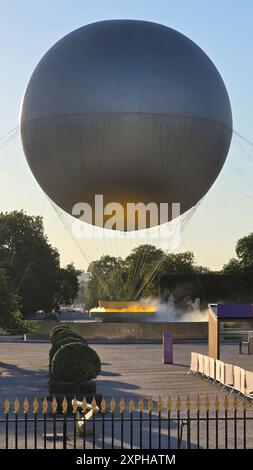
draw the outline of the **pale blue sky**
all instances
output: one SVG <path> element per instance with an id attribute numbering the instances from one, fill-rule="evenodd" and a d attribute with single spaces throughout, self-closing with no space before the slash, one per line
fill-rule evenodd
<path id="1" fill-rule="evenodd" d="M 120 0 L 92 0 L 0 0 L 0 62 L 1 66 L 0 83 L 0 136 L 17 126 L 21 99 L 27 81 L 35 66 L 47 49 L 65 34 L 85 24 L 102 19 L 121 18 L 143 19 L 162 23 L 180 31 L 197 43 L 212 59 L 223 77 L 229 93 L 233 110 L 234 128 L 242 134 L 253 141 L 252 115 L 253 103 L 252 83 L 253 67 L 252 53 L 253 41 L 253 0 L 231 0 Z M 193 250 L 199 263 L 219 269 L 227 259 L 233 255 L 234 246 L 237 239 L 253 230 L 252 218 L 253 200 L 253 147 L 241 143 L 239 137 L 234 137 L 229 156 L 221 174 L 186 228 L 180 250 L 189 249 Z M 30 213 L 42 214 L 45 218 L 46 228 L 50 241 L 60 249 L 63 264 L 73 260 L 80 267 L 84 268 L 86 262 L 57 218 L 49 203 L 28 170 L 18 137 L 3 150 L 0 145 L 0 185 L 1 189 L 0 210 L 11 210 L 23 207 Z M 109 251 L 109 246 L 105 245 L 93 253 L 96 258 L 100 250 Z M 118 244 L 117 251 L 122 248 Z"/>

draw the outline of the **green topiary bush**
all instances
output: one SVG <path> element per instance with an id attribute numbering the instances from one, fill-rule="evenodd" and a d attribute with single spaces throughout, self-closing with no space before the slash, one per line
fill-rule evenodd
<path id="1" fill-rule="evenodd" d="M 59 341 L 54 341 L 51 348 L 49 352 L 49 365 L 51 364 L 53 356 L 60 347 L 70 343 L 76 342 L 80 342 L 88 347 L 88 346 L 87 342 L 83 339 L 78 338 L 71 336 L 67 336 L 67 337 L 57 340 Z"/>
<path id="2" fill-rule="evenodd" d="M 57 341 L 61 340 L 67 337 L 74 337 L 82 340 L 83 339 L 82 336 L 75 332 L 70 329 L 65 329 L 67 330 L 61 330 L 56 332 L 51 340 L 52 342 L 53 343 Z"/>
<path id="3" fill-rule="evenodd" d="M 66 344 L 60 347 L 54 355 L 52 359 L 51 368 L 54 377 L 61 382 L 70 383 L 79 383 L 91 380 L 97 377 L 101 370 L 101 365 L 99 356 L 94 350 L 80 342 L 74 342 L 72 343 Z"/>
<path id="4" fill-rule="evenodd" d="M 69 330 L 70 332 L 70 328 L 67 326 L 59 325 L 55 327 L 51 330 L 50 334 L 50 338 L 52 342 L 53 341 L 55 336 L 56 335 L 60 332 L 63 331 L 67 331 Z"/>

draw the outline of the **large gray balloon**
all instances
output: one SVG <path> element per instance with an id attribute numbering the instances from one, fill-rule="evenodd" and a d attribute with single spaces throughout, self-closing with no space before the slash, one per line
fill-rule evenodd
<path id="1" fill-rule="evenodd" d="M 182 213 L 195 205 L 207 192 L 219 174 L 228 153 L 232 132 L 232 114 L 228 95 L 220 74 L 208 56 L 192 41 L 177 31 L 161 25 L 144 21 L 124 20 L 111 20 L 90 24 L 74 31 L 55 44 L 44 56 L 33 73 L 24 95 L 21 118 L 21 132 L 24 151 L 33 174 L 47 195 L 59 206 L 71 214 L 75 202 L 86 202 L 94 206 L 94 194 L 104 194 L 104 204 L 112 201 L 119 202 L 125 206 L 127 202 L 169 202 L 180 202 Z"/>

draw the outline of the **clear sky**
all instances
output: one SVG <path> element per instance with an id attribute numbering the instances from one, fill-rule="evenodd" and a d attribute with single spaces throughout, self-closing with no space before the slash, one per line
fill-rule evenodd
<path id="1" fill-rule="evenodd" d="M 252 113 L 253 105 L 252 81 L 253 73 L 253 0 L 247 0 L 105 0 L 35 0 L 0 0 L 0 137 L 18 124 L 19 112 L 23 91 L 31 73 L 43 54 L 59 39 L 70 31 L 88 23 L 104 19 L 121 18 L 142 19 L 161 23 L 176 29 L 192 39 L 204 50 L 215 63 L 223 78 L 229 93 L 233 111 L 234 129 L 253 141 Z M 238 137 L 234 136 L 229 156 L 221 174 L 185 229 L 180 251 L 188 249 L 194 251 L 198 263 L 218 270 L 234 253 L 235 244 L 238 238 L 253 231 L 252 217 L 253 201 L 253 147 L 242 142 Z M 0 140 L 0 210 L 10 210 L 24 208 L 28 213 L 44 215 L 47 234 L 50 240 L 60 251 L 63 265 L 73 260 L 78 267 L 85 268 L 87 261 L 110 249 L 109 243 L 96 247 L 96 251 L 90 250 L 91 242 L 82 242 L 82 251 L 88 253 L 87 257 L 81 254 L 35 181 L 26 163 L 18 136 L 3 148 Z M 117 254 L 121 252 L 122 247 L 118 241 Z"/>

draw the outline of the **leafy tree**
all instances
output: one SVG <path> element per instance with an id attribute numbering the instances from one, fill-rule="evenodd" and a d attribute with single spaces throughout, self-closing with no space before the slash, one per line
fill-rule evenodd
<path id="1" fill-rule="evenodd" d="M 43 310 L 49 312 L 58 307 L 60 303 L 71 303 L 74 299 L 77 293 L 77 283 L 74 279 L 75 275 L 74 268 L 69 266 L 66 271 L 60 267 L 60 259 L 58 251 L 50 245 L 44 231 L 43 222 L 41 217 L 28 215 L 21 211 L 19 212 L 15 211 L 8 213 L 0 213 L 0 266 L 4 268 L 14 287 L 16 294 L 21 298 L 21 311 L 24 316 L 28 317 L 33 313 L 39 310 Z M 71 285 L 67 286 L 68 280 L 71 280 Z"/>
<path id="2" fill-rule="evenodd" d="M 211 273 L 211 270 L 208 268 L 204 266 L 195 266 L 195 268 L 194 269 L 197 274 L 207 274 Z"/>
<path id="3" fill-rule="evenodd" d="M 223 266 L 222 272 L 225 274 L 232 274 L 237 275 L 241 273 L 242 272 L 242 268 L 241 264 L 239 260 L 235 258 L 232 258 L 228 263 Z"/>
<path id="4" fill-rule="evenodd" d="M 165 254 L 164 251 L 149 244 L 144 244 L 136 248 L 123 260 L 119 258 L 104 256 L 100 259 L 91 263 L 88 269 L 89 277 L 87 290 L 88 296 L 87 309 L 97 305 L 99 300 L 117 300 L 121 299 L 132 300 L 140 297 L 157 296 L 159 289 L 159 280 L 163 274 L 185 274 L 197 272 L 209 272 L 206 268 L 194 266 L 194 256 L 192 252 L 188 252 L 176 254 Z"/>
<path id="5" fill-rule="evenodd" d="M 125 262 L 120 258 L 112 257 L 108 255 L 102 257 L 98 260 L 94 261 L 89 265 L 88 272 L 89 277 L 87 289 L 88 291 L 86 308 L 90 308 L 98 305 L 98 300 L 114 300 L 122 298 L 123 294 L 122 290 L 124 285 Z"/>
<path id="6" fill-rule="evenodd" d="M 240 263 L 241 264 L 243 268 L 247 269 L 248 268 L 252 269 L 253 267 L 253 233 L 250 233 L 249 235 L 242 238 L 238 240 L 236 247 L 236 253 Z"/>
<path id="7" fill-rule="evenodd" d="M 36 324 L 27 320 L 23 320 L 22 314 L 20 310 L 19 297 L 14 293 L 10 282 L 3 269 L 0 269 L 0 327 L 2 328 L 7 332 L 13 334 L 19 334 L 23 333 L 32 332 L 36 328 Z"/>
<path id="8" fill-rule="evenodd" d="M 99 300 L 119 300 L 121 299 L 132 300 L 141 295 L 144 297 L 148 295 L 155 295 L 157 292 L 157 286 L 154 286 L 154 281 L 159 271 L 159 268 L 165 258 L 164 252 L 151 245 L 146 244 L 138 247 L 133 250 L 129 256 L 125 259 L 108 256 L 104 256 L 98 260 L 91 263 L 88 269 L 89 278 L 88 285 L 88 298 L 87 307 L 90 308 L 96 306 Z"/>
<path id="9" fill-rule="evenodd" d="M 201 266 L 196 266 L 194 260 L 194 254 L 189 251 L 183 253 L 173 254 L 174 253 L 166 254 L 161 250 L 154 246 L 146 244 L 135 248 L 125 260 L 108 256 L 104 256 L 99 260 L 91 263 L 88 271 L 90 277 L 87 290 L 89 300 L 87 306 L 89 308 L 97 305 L 98 300 L 121 299 L 132 300 L 136 298 L 158 294 L 158 288 L 160 279 L 163 274 L 201 275 L 211 273 L 208 268 Z M 236 277 L 236 285 L 238 285 L 238 292 L 234 293 L 234 297 L 239 299 L 242 294 L 243 298 L 252 301 L 252 291 L 253 285 L 252 281 L 253 267 L 253 232 L 249 235 L 238 240 L 236 247 L 236 258 L 232 258 L 223 268 L 220 274 L 231 274 L 233 279 Z M 211 295 L 215 296 L 214 290 Z"/>
<path id="10" fill-rule="evenodd" d="M 144 244 L 134 249 L 126 259 L 128 272 L 126 290 L 128 294 L 128 298 L 131 300 L 137 298 L 157 295 L 158 290 L 156 281 L 164 270 L 164 264 L 166 260 L 166 256 L 163 250 L 159 249 L 152 245 Z"/>
<path id="11" fill-rule="evenodd" d="M 70 305 L 76 297 L 79 287 L 78 277 L 81 273 L 81 271 L 75 269 L 73 263 L 66 266 L 66 268 L 62 268 L 59 270 L 58 279 L 57 304 L 61 305 Z"/>
<path id="12" fill-rule="evenodd" d="M 196 268 L 194 266 L 194 255 L 193 253 L 188 251 L 188 252 L 181 253 L 175 254 L 171 253 L 166 256 L 165 267 L 164 266 L 165 273 L 176 274 L 185 274 L 192 273 L 194 272 Z"/>
<path id="13" fill-rule="evenodd" d="M 248 235 L 238 240 L 236 247 L 236 252 L 237 258 L 232 258 L 228 263 L 223 266 L 222 272 L 229 274 L 249 274 L 253 273 L 253 232 Z"/>

